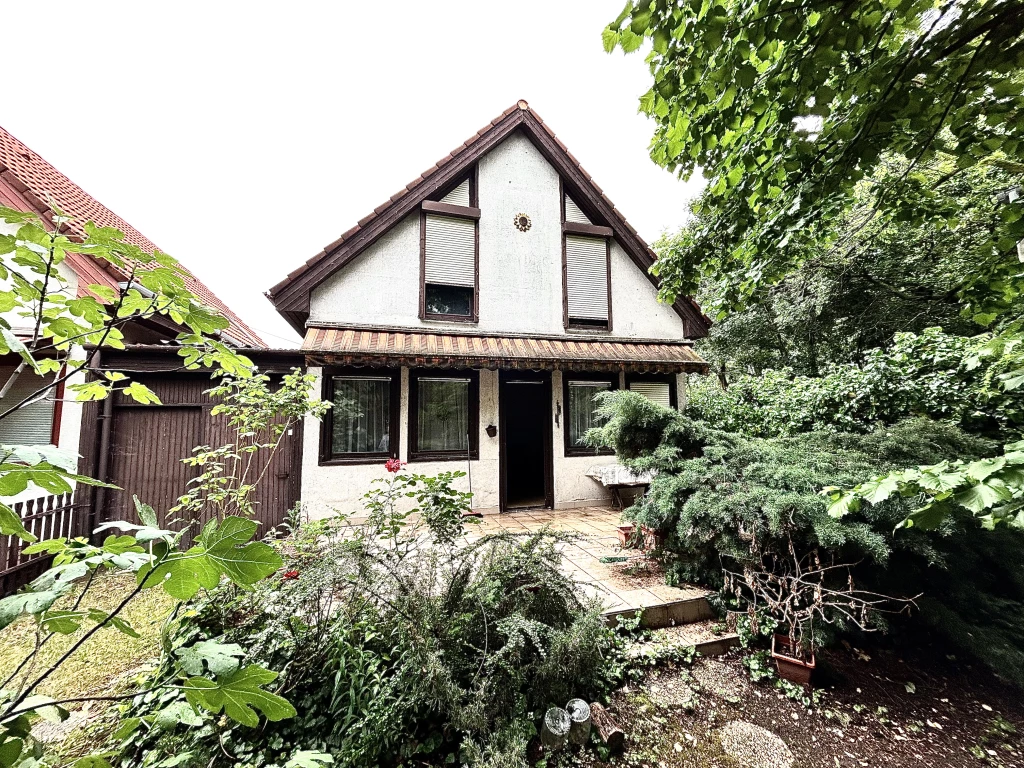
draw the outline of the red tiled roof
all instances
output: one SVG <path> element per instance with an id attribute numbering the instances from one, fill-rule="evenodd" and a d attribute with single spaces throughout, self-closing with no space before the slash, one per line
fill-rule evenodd
<path id="1" fill-rule="evenodd" d="M 58 170 L 0 126 L 0 202 L 21 210 L 48 211 L 51 202 L 76 220 L 68 226 L 74 235 L 83 236 L 82 224 L 88 220 L 103 226 L 113 227 L 124 233 L 126 241 L 150 253 L 158 249 L 156 245 L 125 221 L 92 197 Z M 186 287 L 205 304 L 223 314 L 231 322 L 227 332 L 233 339 L 245 346 L 265 347 L 261 338 L 208 288 L 182 265 Z M 103 284 L 115 287 L 123 278 L 112 265 L 102 264 L 86 256 L 76 255 L 68 258 L 69 266 L 88 284 Z"/>
<path id="2" fill-rule="evenodd" d="M 300 349 L 315 361 L 351 365 L 402 365 L 436 367 L 508 368 L 607 371 L 708 372 L 708 364 L 696 354 L 689 343 L 646 340 L 615 340 L 580 338 L 549 338 L 348 328 L 309 327 Z"/>
<path id="3" fill-rule="evenodd" d="M 299 331 L 308 315 L 309 293 L 316 284 L 353 259 L 416 205 L 456 177 L 514 130 L 521 129 L 560 171 L 568 191 L 578 193 L 574 198 L 575 202 L 592 208 L 614 230 L 616 238 L 634 261 L 655 285 L 659 281 L 647 271 L 657 256 L 565 146 L 526 101 L 520 100 L 365 217 L 267 292 L 278 311 Z M 673 306 L 686 325 L 690 338 L 705 337 L 712 322 L 691 297 L 680 297 Z"/>

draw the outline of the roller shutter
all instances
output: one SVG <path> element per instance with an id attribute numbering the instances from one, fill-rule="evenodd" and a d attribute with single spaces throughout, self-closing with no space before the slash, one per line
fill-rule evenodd
<path id="1" fill-rule="evenodd" d="M 55 399 L 55 394 L 52 388 L 43 400 L 36 402 L 13 413 L 0 421 L 0 444 L 43 445 L 51 445 Z M 5 411 L 40 389 L 45 384 L 53 381 L 53 373 L 42 378 L 29 370 L 22 370 L 12 387 L 0 401 L 0 412 Z M 0 388 L 4 385 L 16 369 L 12 366 L 0 366 Z"/>
<path id="2" fill-rule="evenodd" d="M 644 396 L 650 401 L 667 408 L 671 408 L 671 395 L 670 384 L 666 382 L 632 382 L 628 385 L 630 390 Z"/>
<path id="3" fill-rule="evenodd" d="M 589 219 L 569 196 L 565 194 L 565 221 L 570 222 L 588 224 L 592 223 Z"/>
<path id="4" fill-rule="evenodd" d="M 444 197 L 442 198 L 441 202 L 454 205 L 465 206 L 470 206 L 469 180 L 466 179 Z"/>
<path id="5" fill-rule="evenodd" d="M 425 235 L 425 282 L 429 284 L 464 286 L 473 287 L 475 283 L 475 230 L 476 224 L 474 220 L 431 215 L 427 215 Z"/>
<path id="6" fill-rule="evenodd" d="M 568 316 L 572 319 L 607 321 L 609 317 L 608 296 L 608 270 L 607 243 L 606 239 L 572 236 L 566 236 L 566 281 Z"/>

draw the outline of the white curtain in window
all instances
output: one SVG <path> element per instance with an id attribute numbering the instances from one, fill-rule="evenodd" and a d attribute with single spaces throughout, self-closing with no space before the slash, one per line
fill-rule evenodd
<path id="1" fill-rule="evenodd" d="M 390 424 L 390 377 L 334 377 L 334 392 L 332 414 L 333 433 L 332 438 L 332 454 L 363 453 L 385 453 L 389 452 Z"/>
<path id="2" fill-rule="evenodd" d="M 55 402 L 55 389 L 50 389 L 44 398 L 18 410 L 0 420 L 0 444 L 41 445 L 51 445 Z M 29 370 L 22 370 L 10 390 L 0 400 L 0 414 L 6 411 L 54 380 L 54 375 L 40 376 Z M 0 388 L 7 382 L 15 370 L 15 366 L 0 366 Z"/>
<path id="3" fill-rule="evenodd" d="M 419 378 L 417 382 L 417 451 L 467 451 L 469 446 L 469 398 L 470 380 L 450 378 Z"/>
<path id="4" fill-rule="evenodd" d="M 607 382 L 581 381 L 568 381 L 568 388 L 569 400 L 567 409 L 568 415 L 569 443 L 575 446 L 583 446 L 583 437 L 588 429 L 601 426 L 596 414 L 597 405 L 594 398 L 600 392 L 609 390 L 612 386 Z"/>

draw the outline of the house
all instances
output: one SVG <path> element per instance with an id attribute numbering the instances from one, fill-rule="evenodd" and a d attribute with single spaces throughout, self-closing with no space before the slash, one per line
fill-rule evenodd
<path id="1" fill-rule="evenodd" d="M 55 206 L 76 219 L 66 226 L 71 237 L 85 235 L 80 227 L 87 220 L 122 231 L 129 242 L 151 253 L 157 247 L 133 227 L 92 197 L 53 166 L 4 129 L 0 127 L 0 204 L 22 211 L 39 213 L 45 222 L 51 222 Z M 86 446 L 81 445 L 83 430 L 83 404 L 64 396 L 65 385 L 59 383 L 47 397 L 0 420 L 0 443 L 54 445 L 73 454 L 87 453 Z M 72 252 L 58 268 L 70 294 L 85 295 L 89 285 L 102 285 L 116 290 L 129 278 L 112 264 Z M 186 270 L 184 277 L 187 287 L 205 303 L 225 316 L 231 324 L 221 335 L 221 339 L 237 347 L 260 349 L 265 346 L 259 336 L 250 328 L 204 284 Z M 13 376 L 21 358 L 12 354 L 0 358 L 0 391 L 7 389 L 0 398 L 0 413 L 41 388 L 41 378 L 30 373 Z M 170 343 L 182 329 L 163 316 L 145 320 L 134 320 L 123 327 L 126 345 L 143 347 Z M 5 316 L 15 334 L 30 339 L 32 330 L 25 326 L 27 320 L 14 313 Z M 18 228 L 0 221 L 0 234 L 11 234 Z M 84 371 L 67 381 L 69 386 L 85 379 Z M 85 423 L 85 434 L 96 425 Z M 40 495 L 30 490 L 24 496 Z M 156 475 L 161 467 L 152 467 Z"/>
<path id="2" fill-rule="evenodd" d="M 594 423 L 595 393 L 628 387 L 672 408 L 685 403 L 685 374 L 708 369 L 691 346 L 711 325 L 694 301 L 685 297 L 670 306 L 657 302 L 657 279 L 648 271 L 656 256 L 528 104 L 520 101 L 386 202 L 267 293 L 277 309 L 303 336 L 304 359 L 334 407 L 322 424 L 305 424 L 301 479 L 303 500 L 311 514 L 357 510 L 372 478 L 383 476 L 385 459 L 398 458 L 419 473 L 463 470 L 462 488 L 474 492 L 474 508 L 487 512 L 525 507 L 567 508 L 605 501 L 609 492 L 587 473 L 616 457 L 583 445 L 582 434 Z"/>

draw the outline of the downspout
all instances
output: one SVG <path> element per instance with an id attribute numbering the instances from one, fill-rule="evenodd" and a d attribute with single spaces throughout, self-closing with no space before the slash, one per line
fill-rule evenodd
<path id="1" fill-rule="evenodd" d="M 110 393 L 103 401 L 102 411 L 100 416 L 99 453 L 97 471 L 97 479 L 107 483 L 113 414 L 113 404 L 114 394 Z M 105 505 L 107 488 L 98 485 L 95 489 L 93 506 L 90 512 L 90 536 L 97 525 L 99 512 Z"/>
<path id="2" fill-rule="evenodd" d="M 25 360 L 22 360 L 12 373 L 11 375 L 0 390 L 0 399 L 6 396 L 17 380 L 19 376 L 26 366 Z"/>
<path id="3" fill-rule="evenodd" d="M 98 456 L 95 467 L 95 478 L 106 483 L 108 473 L 112 430 L 114 393 L 110 392 L 103 400 L 99 419 Z M 101 486 L 93 486 L 92 490 L 87 533 L 90 539 L 99 521 L 100 510 L 104 508 L 107 489 Z M 101 352 L 96 349 L 91 362 L 93 370 L 99 370 L 101 366 Z"/>

